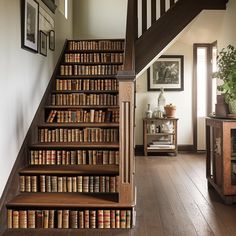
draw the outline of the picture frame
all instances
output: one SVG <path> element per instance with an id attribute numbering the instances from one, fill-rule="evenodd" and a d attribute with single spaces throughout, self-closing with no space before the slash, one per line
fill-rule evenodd
<path id="1" fill-rule="evenodd" d="M 38 51 L 38 39 L 39 19 L 39 4 L 37 1 L 33 0 L 21 0 L 21 47 L 24 49 L 37 53 Z"/>
<path id="2" fill-rule="evenodd" d="M 43 56 L 47 56 L 47 34 L 42 31 L 40 31 L 40 41 L 39 39 L 40 43 L 40 54 L 45 55 Z"/>
<path id="3" fill-rule="evenodd" d="M 55 50 L 55 31 L 54 30 L 50 30 L 49 33 L 49 49 L 53 51 Z"/>
<path id="4" fill-rule="evenodd" d="M 148 87 L 148 91 L 158 91 L 162 88 L 166 91 L 183 91 L 184 89 L 184 56 L 182 55 L 163 55 L 155 61 L 152 65 L 148 70 L 147 82 L 148 84 L 147 89 Z"/>

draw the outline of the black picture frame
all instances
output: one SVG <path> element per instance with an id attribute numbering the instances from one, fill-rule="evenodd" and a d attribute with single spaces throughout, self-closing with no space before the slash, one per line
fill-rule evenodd
<path id="1" fill-rule="evenodd" d="M 148 68 L 147 85 L 148 91 L 160 91 L 161 88 L 164 88 L 165 91 L 183 91 L 184 89 L 184 56 L 182 55 L 163 55 L 155 61 L 149 69 Z"/>
<path id="2" fill-rule="evenodd" d="M 53 51 L 55 50 L 55 31 L 54 30 L 50 30 L 49 33 L 49 49 Z"/>
<path id="3" fill-rule="evenodd" d="M 55 11 L 57 7 L 55 3 L 55 0 L 42 0 L 42 1 L 51 11 L 51 12 L 55 14 Z"/>
<path id="4" fill-rule="evenodd" d="M 39 39 L 40 45 L 40 54 L 45 55 L 43 56 L 47 56 L 47 34 L 42 31 L 40 31 L 40 36 L 39 34 L 40 40 Z"/>
<path id="5" fill-rule="evenodd" d="M 38 52 L 38 39 L 39 19 L 39 5 L 37 1 L 33 0 L 21 0 L 21 46 L 22 48 L 30 51 L 36 53 Z"/>

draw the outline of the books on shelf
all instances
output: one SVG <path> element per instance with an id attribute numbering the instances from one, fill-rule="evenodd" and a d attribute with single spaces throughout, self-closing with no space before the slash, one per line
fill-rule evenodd
<path id="1" fill-rule="evenodd" d="M 80 109 L 76 110 L 69 110 L 71 109 L 65 110 L 51 110 L 46 120 L 47 123 L 54 123 L 52 122 L 61 123 L 111 123 L 109 122 L 115 123 L 119 123 L 119 110 L 117 109 L 109 109 L 111 108 L 104 110 L 97 110 L 93 109 L 87 110 Z"/>
<path id="2" fill-rule="evenodd" d="M 118 165 L 119 163 L 119 151 L 117 150 L 98 150 L 100 149 L 92 150 L 93 149 L 85 150 L 81 149 L 77 150 L 44 150 L 40 149 L 40 150 L 36 149 L 38 150 L 31 150 L 30 153 L 30 165 L 87 165 L 85 164 L 92 165 Z"/>
<path id="3" fill-rule="evenodd" d="M 65 62 L 70 63 L 123 63 L 123 53 L 66 53 L 65 56 Z"/>
<path id="4" fill-rule="evenodd" d="M 92 40 L 90 41 L 86 40 L 82 41 L 84 40 L 77 41 L 73 40 L 68 42 L 68 49 L 71 50 L 124 50 L 124 41 L 114 40 Z"/>
<path id="5" fill-rule="evenodd" d="M 175 145 L 171 144 L 148 144 L 150 145 L 146 148 L 149 149 L 175 149 Z"/>
<path id="6" fill-rule="evenodd" d="M 132 217 L 130 209 L 79 209 L 67 210 L 69 209 L 47 210 L 16 210 L 8 209 L 8 228 L 45 228 L 59 228 L 68 229 L 99 228 L 108 228 L 106 229 L 115 228 L 131 228 L 132 224 Z"/>
<path id="7" fill-rule="evenodd" d="M 109 91 L 113 90 L 114 91 L 118 91 L 118 81 L 115 79 L 107 79 L 99 78 L 101 79 L 93 78 L 91 79 L 57 79 L 56 82 L 56 89 L 57 91 L 72 90 L 78 91 L 82 90 L 89 91 L 105 91 L 109 90 Z"/>
<path id="8" fill-rule="evenodd" d="M 119 97 L 118 95 L 108 94 L 94 94 L 76 93 L 66 94 L 60 93 L 62 94 L 52 94 L 51 97 L 51 104 L 54 105 L 69 105 L 69 106 L 73 105 L 92 106 L 117 106 L 119 103 Z"/>
<path id="9" fill-rule="evenodd" d="M 61 65 L 60 68 L 60 75 L 63 76 L 69 76 L 88 75 L 116 75 L 118 71 L 123 69 L 123 65 L 100 65 L 102 64 L 96 65 L 80 65 L 74 64 L 76 65 Z"/>
<path id="10" fill-rule="evenodd" d="M 118 192 L 119 176 L 97 176 L 99 175 L 91 176 L 82 175 L 78 176 L 68 176 L 44 175 L 40 175 L 34 176 L 20 175 L 20 191 L 23 192 L 66 192 L 73 193 L 71 192 L 102 193 L 114 193 Z"/>

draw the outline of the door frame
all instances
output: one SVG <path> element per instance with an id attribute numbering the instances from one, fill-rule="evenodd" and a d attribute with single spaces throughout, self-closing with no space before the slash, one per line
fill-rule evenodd
<path id="1" fill-rule="evenodd" d="M 197 91 L 198 93 L 197 86 L 197 48 L 202 47 L 208 48 L 207 49 L 207 87 L 208 91 L 207 96 L 207 114 L 210 114 L 212 105 L 212 85 L 211 81 L 212 77 L 212 48 L 217 46 L 217 41 L 213 41 L 215 42 L 209 44 L 207 43 L 200 43 L 193 44 L 193 85 L 192 89 L 193 93 L 192 106 L 193 127 L 193 148 L 196 153 L 197 149 L 197 101 Z"/>

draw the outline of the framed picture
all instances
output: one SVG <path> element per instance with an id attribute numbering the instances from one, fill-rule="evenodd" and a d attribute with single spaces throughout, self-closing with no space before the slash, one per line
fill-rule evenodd
<path id="1" fill-rule="evenodd" d="M 21 47 L 36 53 L 38 52 L 38 35 L 39 15 L 39 3 L 34 0 L 21 0 L 21 35 L 22 39 L 21 42 Z"/>
<path id="2" fill-rule="evenodd" d="M 184 89 L 184 78 L 183 74 L 184 66 L 184 57 L 181 55 L 164 55 L 166 56 L 162 56 L 156 61 L 155 61 L 148 71 L 148 91 L 157 91 L 163 88 L 168 91 L 183 91 Z"/>
<path id="3" fill-rule="evenodd" d="M 41 55 L 47 56 L 47 34 L 42 31 L 40 31 L 40 54 L 43 54 Z"/>
<path id="4" fill-rule="evenodd" d="M 50 30 L 49 33 L 49 49 L 53 51 L 55 50 L 55 31 L 54 30 Z"/>

